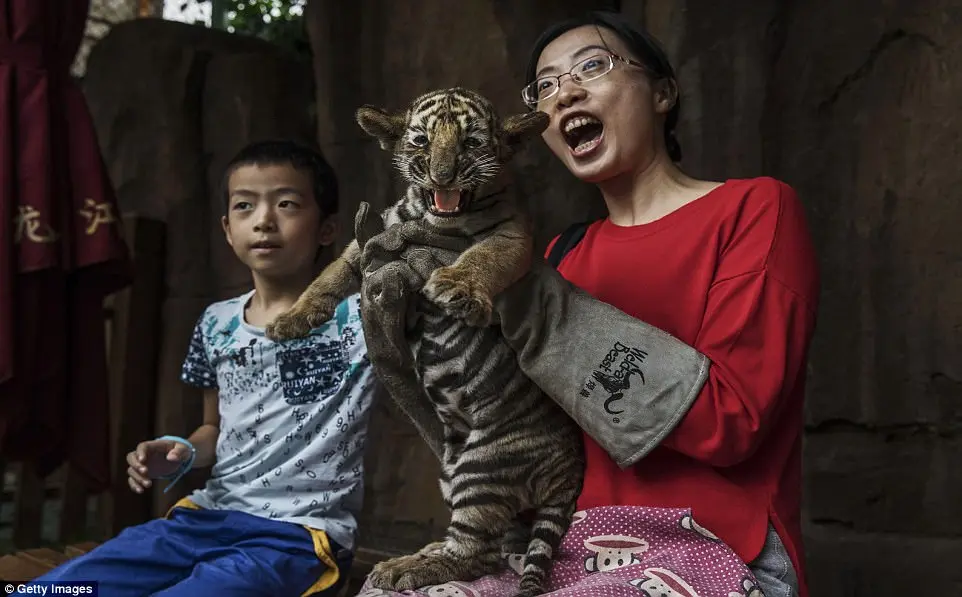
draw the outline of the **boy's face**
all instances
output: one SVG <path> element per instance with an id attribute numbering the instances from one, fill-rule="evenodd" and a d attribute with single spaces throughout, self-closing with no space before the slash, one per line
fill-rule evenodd
<path id="1" fill-rule="evenodd" d="M 313 195 L 313 187 L 310 174 L 285 164 L 263 166 L 251 164 L 238 166 L 228 178 L 228 212 L 221 220 L 227 240 L 240 260 L 256 274 L 271 279 L 299 278 L 313 275 L 315 258 L 320 247 L 330 245 L 336 236 L 335 218 L 323 217 Z"/>

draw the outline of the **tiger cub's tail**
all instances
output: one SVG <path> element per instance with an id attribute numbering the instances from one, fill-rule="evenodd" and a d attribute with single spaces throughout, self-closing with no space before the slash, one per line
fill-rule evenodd
<path id="1" fill-rule="evenodd" d="M 517 597 L 534 597 L 542 593 L 544 583 L 553 561 L 557 555 L 558 548 L 564 535 L 570 526 L 575 509 L 575 498 L 562 501 L 560 505 L 545 505 L 536 510 L 525 557 Z"/>

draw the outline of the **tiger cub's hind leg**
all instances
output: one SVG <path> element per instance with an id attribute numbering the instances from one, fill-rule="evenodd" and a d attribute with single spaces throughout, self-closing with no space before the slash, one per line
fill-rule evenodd
<path id="1" fill-rule="evenodd" d="M 514 521 L 515 512 L 501 504 L 468 505 L 460 506 L 455 503 L 446 538 L 441 549 L 422 550 L 418 553 L 385 561 L 369 578 L 371 585 L 377 588 L 399 591 L 412 590 L 453 581 L 470 581 L 498 571 L 502 566 L 501 545 L 503 537 Z"/>

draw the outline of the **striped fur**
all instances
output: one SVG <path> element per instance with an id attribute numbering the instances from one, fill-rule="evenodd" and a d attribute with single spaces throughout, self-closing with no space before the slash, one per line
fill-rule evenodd
<path id="1" fill-rule="evenodd" d="M 451 267 L 437 269 L 428 280 L 418 307 L 420 315 L 409 334 L 419 378 L 443 425 L 445 435 L 441 474 L 441 492 L 452 513 L 445 541 L 427 546 L 419 553 L 378 564 L 369 580 L 373 586 L 399 591 L 456 580 L 469 580 L 500 569 L 502 549 L 522 511 L 533 510 L 533 524 L 524 537 L 526 559 L 518 594 L 539 595 L 553 555 L 569 525 L 582 484 L 583 468 L 581 433 L 568 416 L 519 370 L 516 356 L 495 327 L 489 327 L 491 298 L 523 274 L 530 262 L 531 238 L 516 206 L 507 193 L 484 195 L 480 190 L 493 180 L 524 136 L 505 134 L 491 103 L 476 94 L 460 89 L 433 92 L 415 100 L 402 123 L 398 117 L 391 135 L 363 120 L 360 124 L 394 151 L 395 166 L 409 185 L 403 199 L 385 212 L 385 226 L 420 217 L 450 234 L 455 231 L 475 242 Z M 438 216 L 428 209 L 433 190 L 446 175 L 451 177 L 450 186 L 471 191 L 470 201 L 457 216 Z M 481 313 L 452 304 L 451 295 L 471 295 L 471 282 L 481 287 Z M 424 148 L 408 142 L 420 134 L 431 140 Z M 462 292 L 450 292 L 443 280 L 463 284 Z M 465 147 L 464 138 L 474 135 L 478 140 L 477 147 Z M 535 124 L 529 134 L 540 133 L 546 123 Z"/>
<path id="2" fill-rule="evenodd" d="M 532 241 L 527 224 L 508 193 L 485 193 L 520 143 L 543 130 L 548 122 L 544 114 L 530 113 L 500 120 L 490 102 L 474 92 L 457 88 L 433 92 L 416 99 L 404 114 L 389 114 L 368 106 L 358 111 L 359 124 L 393 154 L 395 167 L 409 185 L 403 197 L 382 214 L 385 226 L 421 218 L 447 234 L 465 237 L 471 244 L 451 265 L 437 268 L 425 283 L 408 334 L 419 381 L 444 430 L 440 486 L 452 515 L 445 539 L 415 553 L 382 562 L 370 573 L 369 582 L 380 589 L 406 590 L 458 580 L 471 580 L 502 568 L 502 551 L 527 553 L 518 595 L 539 595 L 554 554 L 571 520 L 582 485 L 584 464 L 581 432 L 571 419 L 520 370 L 516 356 L 491 321 L 491 299 L 526 272 L 531 260 Z M 339 272 L 359 271 L 357 241 L 342 254 L 343 265 L 332 264 L 335 274 L 325 279 L 326 269 L 292 311 L 302 329 L 330 316 L 347 284 L 338 288 Z M 462 189 L 462 199 L 458 214 L 437 213 L 433 199 L 437 188 Z M 527 525 L 518 524 L 522 512 L 531 514 Z M 310 297 L 329 297 L 326 303 L 310 302 Z M 282 337 L 289 329 L 270 330 Z"/>

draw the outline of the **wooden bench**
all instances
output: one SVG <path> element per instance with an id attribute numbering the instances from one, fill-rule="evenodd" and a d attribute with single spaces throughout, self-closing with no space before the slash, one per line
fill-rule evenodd
<path id="1" fill-rule="evenodd" d="M 29 581 L 42 575 L 74 557 L 88 552 L 97 546 L 97 542 L 84 542 L 67 546 L 62 552 L 49 548 L 38 548 L 19 551 L 14 554 L 0 557 L 0 578 L 13 581 Z"/>

